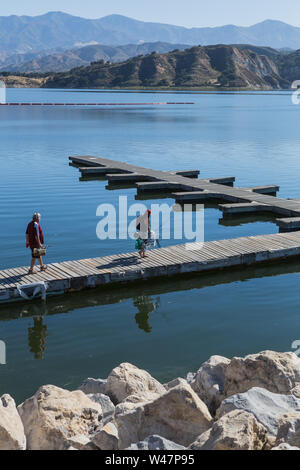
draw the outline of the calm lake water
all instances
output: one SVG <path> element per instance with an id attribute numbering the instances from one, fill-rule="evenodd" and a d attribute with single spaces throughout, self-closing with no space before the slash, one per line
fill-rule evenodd
<path id="1" fill-rule="evenodd" d="M 280 197 L 300 197 L 300 137 L 299 128 L 300 106 L 292 105 L 288 92 L 218 94 L 110 93 L 57 90 L 8 90 L 8 101 L 91 102 L 136 102 L 195 101 L 193 106 L 147 106 L 87 108 L 0 108 L 0 269 L 26 265 L 30 257 L 24 242 L 25 228 L 35 210 L 43 213 L 42 224 L 49 247 L 47 262 L 93 257 L 135 250 L 132 240 L 101 241 L 96 238 L 96 209 L 100 203 L 116 203 L 120 195 L 128 196 L 129 203 L 135 202 L 136 190 L 132 188 L 112 191 L 106 190 L 106 181 L 79 181 L 80 173 L 69 165 L 68 155 L 96 155 L 162 170 L 200 169 L 202 177 L 237 176 L 236 186 L 246 187 L 264 184 L 280 184 Z M 230 357 L 269 349 L 287 351 L 294 340 L 300 339 L 300 261 L 291 263 L 188 278 L 168 280 L 101 292 L 96 290 L 62 297 L 48 298 L 46 303 L 15 304 L 0 308 L 0 339 L 7 344 L 7 366 L 0 366 L 0 394 L 9 393 L 19 402 L 33 394 L 40 385 L 49 383 L 74 390 L 85 377 L 106 377 L 114 366 L 126 361 L 146 369 L 163 382 L 196 370 L 210 355 L 218 354 Z M 209 240 L 278 232 L 272 218 L 223 220 L 221 212 L 212 207 L 205 207 L 205 239 Z M 161 202 L 160 198 L 144 201 L 149 208 L 152 202 Z M 164 246 L 179 242 L 170 240 L 162 242 Z M 163 201 L 172 204 L 173 198 Z"/>

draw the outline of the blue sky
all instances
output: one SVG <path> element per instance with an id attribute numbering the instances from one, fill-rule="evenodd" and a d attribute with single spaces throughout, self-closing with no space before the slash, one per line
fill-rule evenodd
<path id="1" fill-rule="evenodd" d="M 64 11 L 71 14 L 88 18 L 96 18 L 115 13 L 146 21 L 162 22 L 190 27 L 215 26 L 227 24 L 250 25 L 268 19 L 277 19 L 300 27 L 300 2 L 296 0 L 213 0 L 209 1 L 205 0 L 116 0 L 43 0 L 12 0 L 8 2 L 0 2 L 0 16 L 15 15 L 28 15 L 33 16 L 42 14 L 48 11 Z"/>

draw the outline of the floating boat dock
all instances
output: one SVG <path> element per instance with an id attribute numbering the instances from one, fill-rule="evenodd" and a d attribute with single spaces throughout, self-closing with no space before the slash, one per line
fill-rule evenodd
<path id="1" fill-rule="evenodd" d="M 291 218 L 300 217 L 300 200 L 284 199 L 275 197 L 280 187 L 274 184 L 249 188 L 242 188 L 234 187 L 235 176 L 204 179 L 197 178 L 201 171 L 197 170 L 170 172 L 154 170 L 100 157 L 86 156 L 72 156 L 69 160 L 78 167 L 83 176 L 93 175 L 105 177 L 109 182 L 114 184 L 131 183 L 135 185 L 139 193 L 166 191 L 179 203 L 201 203 L 211 200 L 215 202 L 220 202 L 219 209 L 226 213 L 268 212 L 280 217 Z"/>
<path id="2" fill-rule="evenodd" d="M 70 157 L 71 165 L 77 166 L 83 175 L 88 175 L 105 177 L 111 184 L 133 184 L 139 193 L 163 192 L 167 191 L 179 203 L 201 203 L 211 200 L 218 203 L 221 211 L 232 216 L 236 214 L 266 212 L 276 215 L 275 221 L 285 233 L 206 242 L 202 244 L 185 244 L 152 250 L 147 258 L 141 260 L 136 253 L 128 253 L 96 258 L 49 264 L 47 272 L 28 275 L 28 267 L 8 269 L 0 272 L 0 303 L 5 303 L 21 299 L 19 289 L 30 284 L 47 283 L 47 293 L 58 294 L 78 291 L 112 284 L 153 279 L 188 273 L 199 273 L 230 268 L 293 258 L 300 255 L 300 217 L 300 200 L 283 199 L 275 197 L 280 188 L 276 185 L 271 185 L 248 188 L 234 188 L 235 177 L 225 177 L 206 179 L 197 178 L 200 170 L 168 171 L 158 171 L 98 157 L 86 156 L 82 157 Z"/>
<path id="3" fill-rule="evenodd" d="M 259 263 L 290 258 L 300 255 L 300 232 L 247 237 L 218 241 L 206 242 L 202 245 L 192 244 L 175 246 L 152 250 L 147 258 L 142 260 L 135 252 L 97 258 L 49 264 L 47 272 L 39 272 L 33 275 L 27 275 L 28 267 L 17 268 L 0 271 L 0 303 L 21 299 L 18 288 L 33 283 L 47 283 L 47 293 L 58 294 L 73 292 L 112 284 L 146 280 L 160 278 L 189 273 L 198 273 L 240 266 L 247 266 Z"/>

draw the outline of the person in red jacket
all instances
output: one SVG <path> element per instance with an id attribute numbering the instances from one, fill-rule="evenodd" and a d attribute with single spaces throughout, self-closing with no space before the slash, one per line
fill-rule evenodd
<path id="1" fill-rule="evenodd" d="M 41 267 L 41 271 L 45 271 L 47 268 L 47 266 L 43 265 L 43 259 L 39 254 L 35 254 L 35 249 L 42 249 L 44 242 L 44 237 L 42 229 L 40 223 L 41 216 L 38 212 L 33 215 L 32 221 L 28 224 L 26 232 L 26 247 L 31 249 L 32 253 L 32 258 L 30 268 L 28 274 L 34 274 L 34 267 L 37 259 L 39 262 Z"/>

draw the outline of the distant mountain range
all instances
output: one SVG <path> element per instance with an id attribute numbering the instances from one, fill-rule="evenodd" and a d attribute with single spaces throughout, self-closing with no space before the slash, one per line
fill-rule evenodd
<path id="1" fill-rule="evenodd" d="M 23 16 L 0 17 L 0 72 L 19 75 L 16 79 L 11 76 L 6 78 L 12 86 L 20 84 L 31 86 L 94 88 L 109 87 L 221 87 L 260 89 L 277 88 L 288 88 L 293 80 L 300 79 L 300 28 L 277 21 L 268 20 L 250 27 L 242 27 L 231 25 L 213 28 L 188 28 L 157 23 L 148 23 L 117 15 L 112 15 L 94 20 L 77 17 L 59 12 L 51 12 L 44 15 L 35 17 Z M 29 73 L 33 76 L 20 76 Z"/>
<path id="2" fill-rule="evenodd" d="M 103 61 L 93 63 L 89 66 L 76 68 L 64 73 L 50 74 L 42 86 L 50 88 L 87 88 L 140 87 L 180 87 L 184 88 L 197 87 L 258 89 L 274 89 L 289 88 L 291 84 L 290 79 L 294 79 L 292 75 L 299 77 L 300 70 L 299 51 L 288 54 L 281 53 L 268 49 L 268 55 L 262 55 L 250 50 L 245 46 L 239 47 L 224 45 L 202 47 L 196 46 L 183 51 L 177 50 L 163 54 L 154 53 L 144 56 L 140 55 L 121 63 L 110 64 Z M 285 75 L 286 70 L 285 61 L 294 67 Z"/>
<path id="3" fill-rule="evenodd" d="M 44 15 L 35 17 L 23 16 L 16 16 L 0 17 L 0 59 L 3 60 L 14 54 L 38 52 L 61 49 L 62 50 L 88 45 L 97 44 L 113 46 L 128 44 L 135 44 L 161 42 L 192 45 L 227 44 L 248 44 L 271 47 L 276 49 L 281 48 L 300 49 L 300 28 L 289 25 L 279 21 L 267 20 L 261 23 L 248 27 L 229 25 L 212 28 L 188 28 L 164 24 L 144 22 L 118 15 L 112 15 L 97 19 L 88 19 L 77 17 L 60 12 L 51 12 Z"/>
<path id="4" fill-rule="evenodd" d="M 291 52 L 281 52 L 272 48 L 247 45 L 215 45 L 213 46 L 196 46 L 182 50 L 177 49 L 162 54 L 155 52 L 144 55 L 139 54 L 122 62 L 110 63 L 103 60 L 95 61 L 88 66 L 82 66 L 74 68 L 66 72 L 50 73 L 30 73 L 30 74 L 11 72 L 0 73 L 0 79 L 4 80 L 8 87 L 36 87 L 59 88 L 153 88 L 157 87 L 171 89 L 181 88 L 186 89 L 193 88 L 202 89 L 245 89 L 254 90 L 277 89 L 290 89 L 293 81 L 300 78 L 300 50 Z"/>
<path id="5" fill-rule="evenodd" d="M 20 54 L 16 54 L 0 61 L 0 71 L 5 71 L 26 73 L 34 72 L 39 73 L 67 71 L 75 67 L 90 65 L 91 62 L 102 60 L 112 62 L 121 62 L 138 55 L 145 55 L 153 52 L 164 53 L 176 49 L 183 50 L 189 47 L 188 45 L 164 43 L 160 42 L 152 43 L 135 44 L 120 46 L 115 46 L 91 45 L 64 51 L 54 52 L 50 54 L 46 52 Z"/>

